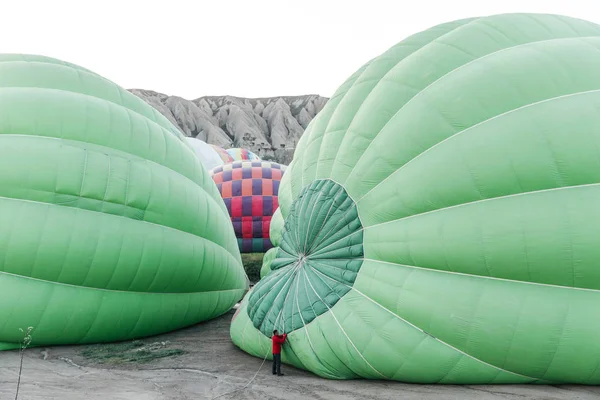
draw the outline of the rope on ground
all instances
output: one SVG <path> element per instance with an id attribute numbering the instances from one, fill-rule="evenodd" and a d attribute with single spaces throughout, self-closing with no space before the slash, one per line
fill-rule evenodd
<path id="1" fill-rule="evenodd" d="M 228 392 L 219 395 L 212 398 L 211 400 L 214 400 L 221 397 L 232 394 L 239 391 L 246 389 L 252 382 L 256 377 L 260 371 L 266 360 L 269 354 L 271 349 L 269 348 L 259 368 L 256 372 L 252 379 L 241 388 Z"/>

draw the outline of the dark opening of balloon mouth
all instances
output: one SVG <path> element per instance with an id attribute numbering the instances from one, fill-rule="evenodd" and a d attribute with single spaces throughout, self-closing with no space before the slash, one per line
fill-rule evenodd
<path id="1" fill-rule="evenodd" d="M 281 244 L 271 266 L 272 271 L 256 285 L 250 296 L 247 309 L 254 326 L 269 338 L 274 329 L 289 333 L 306 325 L 333 307 L 352 287 L 363 261 L 363 231 L 356 205 L 342 186 L 330 180 L 318 180 L 305 187 L 292 205 L 286 219 Z"/>

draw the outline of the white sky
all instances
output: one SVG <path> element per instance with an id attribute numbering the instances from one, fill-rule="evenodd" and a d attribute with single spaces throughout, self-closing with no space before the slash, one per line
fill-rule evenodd
<path id="1" fill-rule="evenodd" d="M 54 57 L 84 66 L 127 88 L 143 88 L 191 99 L 206 95 L 233 95 L 247 97 L 312 94 L 330 96 L 345 79 L 367 61 L 408 36 L 437 24 L 461 18 L 509 12 L 530 12 L 553 13 L 577 17 L 600 23 L 600 1 L 596 0 L 361 0 L 186 0 L 145 1 L 141 0 L 1 0 L 0 52 L 39 54 Z"/>

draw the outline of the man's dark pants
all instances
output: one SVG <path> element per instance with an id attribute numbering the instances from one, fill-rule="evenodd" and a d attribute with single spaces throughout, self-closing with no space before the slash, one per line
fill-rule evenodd
<path id="1" fill-rule="evenodd" d="M 281 354 L 273 354 L 273 358 L 272 373 L 275 374 L 280 374 L 281 366 Z"/>

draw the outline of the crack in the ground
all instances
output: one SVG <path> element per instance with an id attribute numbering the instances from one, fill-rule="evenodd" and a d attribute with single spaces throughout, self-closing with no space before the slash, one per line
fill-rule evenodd
<path id="1" fill-rule="evenodd" d="M 216 375 L 212 373 L 199 369 L 184 367 L 166 367 L 164 368 L 152 368 L 140 370 L 141 371 L 183 371 L 197 373 L 210 376 L 216 379 L 220 378 Z"/>
<path id="2" fill-rule="evenodd" d="M 75 363 L 70 359 L 65 357 L 58 357 L 59 360 L 61 360 L 70 365 L 80 369 L 84 369 L 85 368 Z"/>
<path id="3" fill-rule="evenodd" d="M 474 391 L 479 391 L 487 393 L 494 395 L 503 396 L 511 396 L 523 398 L 527 398 L 531 396 L 528 395 L 520 394 L 508 392 L 499 391 L 495 390 L 488 390 L 480 387 L 476 387 L 468 385 L 464 385 L 463 387 Z"/>

